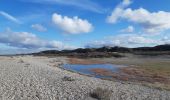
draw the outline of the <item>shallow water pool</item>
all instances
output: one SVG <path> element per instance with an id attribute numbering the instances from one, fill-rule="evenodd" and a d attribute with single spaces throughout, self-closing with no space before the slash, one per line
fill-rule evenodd
<path id="1" fill-rule="evenodd" d="M 113 76 L 113 73 L 118 72 L 121 67 L 125 67 L 120 65 L 106 64 L 93 64 L 89 65 L 73 64 L 66 64 L 62 67 L 64 67 L 64 69 L 69 70 L 83 74 L 90 75 L 91 75 L 98 78 L 109 78 Z"/>

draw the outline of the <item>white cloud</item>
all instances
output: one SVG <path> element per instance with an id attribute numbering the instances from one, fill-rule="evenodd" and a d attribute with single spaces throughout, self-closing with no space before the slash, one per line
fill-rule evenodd
<path id="1" fill-rule="evenodd" d="M 5 17 L 7 19 L 18 24 L 22 24 L 21 23 L 18 19 L 7 13 L 3 11 L 0 11 L 0 15 Z"/>
<path id="2" fill-rule="evenodd" d="M 120 6 L 117 6 L 113 11 L 111 15 L 107 17 L 107 22 L 110 23 L 115 23 L 121 19 L 124 19 L 129 21 L 135 23 L 139 24 L 145 32 L 150 33 L 159 33 L 163 31 L 168 30 L 170 29 L 170 12 L 161 11 L 155 12 L 150 12 L 147 10 L 143 8 L 141 8 L 133 10 L 131 8 L 127 8 L 123 6 L 124 7 Z M 126 2 L 128 3 L 124 3 L 128 5 L 131 3 Z"/>
<path id="3" fill-rule="evenodd" d="M 123 9 L 118 7 L 119 8 L 115 8 L 110 17 L 109 15 L 107 18 L 107 22 L 110 23 L 116 23 L 119 17 L 121 17 L 121 15 L 123 11 Z"/>
<path id="4" fill-rule="evenodd" d="M 146 32 L 151 33 L 155 33 L 170 29 L 170 12 L 161 11 L 155 12 L 150 12 L 143 8 L 138 8 L 140 9 L 133 10 L 129 8 L 129 9 L 124 10 L 123 14 L 122 14 L 121 18 L 127 19 L 129 21 L 140 24 L 143 27 Z"/>
<path id="5" fill-rule="evenodd" d="M 69 45 L 66 45 L 59 41 L 51 41 L 47 44 L 50 44 L 48 45 L 52 47 L 50 48 L 58 47 L 59 50 L 68 49 L 73 49 L 77 48 L 77 47 Z"/>
<path id="6" fill-rule="evenodd" d="M 87 43 L 85 47 L 95 47 L 110 46 L 117 46 L 130 47 L 134 47 L 149 46 L 153 46 L 163 44 L 169 44 L 170 42 L 170 37 L 163 37 L 157 38 L 153 38 L 149 35 L 145 35 L 131 34 L 120 34 L 122 35 L 112 36 L 107 38 L 103 40 L 97 41 L 93 41 L 89 43 Z"/>
<path id="7" fill-rule="evenodd" d="M 74 34 L 87 33 L 91 31 L 92 31 L 93 27 L 91 23 L 90 23 L 86 20 L 81 19 L 76 16 L 72 18 L 66 17 L 68 16 L 63 16 L 56 13 L 55 12 L 52 16 L 52 20 L 55 25 L 66 33 L 70 34 Z"/>
<path id="8" fill-rule="evenodd" d="M 35 24 L 31 25 L 31 27 L 32 28 L 38 31 L 43 32 L 47 31 L 47 29 L 43 26 L 40 24 Z"/>
<path id="9" fill-rule="evenodd" d="M 65 49 L 72 49 L 73 47 L 74 46 L 70 46 L 65 44 L 60 41 L 55 41 L 57 40 L 51 41 L 49 41 L 38 38 L 35 34 L 27 32 L 13 32 L 9 30 L 5 32 L 1 32 L 0 35 L 0 43 L 5 44 L 12 47 L 22 48 L 31 49 L 49 48 L 58 49 L 58 50 Z"/>
<path id="10" fill-rule="evenodd" d="M 120 32 L 125 33 L 131 33 L 135 31 L 133 30 L 135 30 L 133 26 L 128 26 L 127 28 L 120 30 Z"/>
<path id="11" fill-rule="evenodd" d="M 110 23 L 116 23 L 119 18 L 119 16 L 120 18 L 125 8 L 131 4 L 133 2 L 130 0 L 122 0 L 124 1 L 120 3 L 113 11 L 111 15 L 107 17 L 107 22 Z"/>
<path id="12" fill-rule="evenodd" d="M 124 7 L 128 6 L 133 2 L 130 0 L 123 0 L 122 4 Z"/>

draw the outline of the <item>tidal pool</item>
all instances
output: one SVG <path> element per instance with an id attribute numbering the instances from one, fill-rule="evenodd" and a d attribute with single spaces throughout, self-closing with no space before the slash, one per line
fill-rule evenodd
<path id="1" fill-rule="evenodd" d="M 64 67 L 64 69 L 69 70 L 83 74 L 90 75 L 91 75 L 98 78 L 110 78 L 114 75 L 112 74 L 118 72 L 121 67 L 125 67 L 124 66 L 111 64 L 93 64 L 89 65 L 73 64 L 66 64 L 62 67 Z"/>

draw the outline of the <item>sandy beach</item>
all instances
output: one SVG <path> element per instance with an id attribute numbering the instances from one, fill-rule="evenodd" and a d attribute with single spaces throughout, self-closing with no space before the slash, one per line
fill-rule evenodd
<path id="1" fill-rule="evenodd" d="M 163 90 L 159 90 L 152 87 L 147 87 L 137 84 L 135 84 L 127 82 L 120 82 L 104 80 L 75 73 L 65 70 L 61 69 L 63 63 L 67 63 L 66 58 L 60 57 L 52 58 L 44 57 L 22 56 L 17 56 L 9 57 L 1 56 L 0 59 L 0 100 L 98 100 L 97 98 L 93 98 L 91 95 L 95 90 L 100 88 L 100 90 L 106 90 L 107 96 L 109 93 L 109 99 L 101 99 L 104 100 L 170 100 L 170 91 Z"/>

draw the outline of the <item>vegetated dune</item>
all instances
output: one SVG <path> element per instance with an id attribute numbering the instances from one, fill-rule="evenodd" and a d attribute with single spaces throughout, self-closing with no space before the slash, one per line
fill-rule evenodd
<path id="1" fill-rule="evenodd" d="M 114 57 L 119 58 L 127 56 L 125 54 L 127 53 L 137 55 L 153 56 L 162 55 L 170 55 L 170 44 L 165 44 L 167 45 L 160 45 L 153 47 L 143 47 L 133 48 L 121 47 L 115 46 L 117 47 L 107 47 L 107 46 L 99 48 L 81 48 L 73 50 L 64 50 L 60 51 L 56 50 L 52 50 L 42 51 L 38 53 L 33 53 L 33 55 L 40 56 L 66 56 L 70 57 L 87 58 L 95 58 L 110 57 Z"/>
<path id="2" fill-rule="evenodd" d="M 60 68 L 62 63 L 66 63 L 65 58 L 60 57 L 54 58 L 40 57 L 26 56 L 20 57 L 22 56 L 17 56 L 13 57 L 0 57 L 0 100 L 170 100 L 170 92 L 165 90 L 159 90 L 151 87 L 147 87 L 131 83 L 125 82 L 114 82 L 81 75 L 64 70 Z"/>

